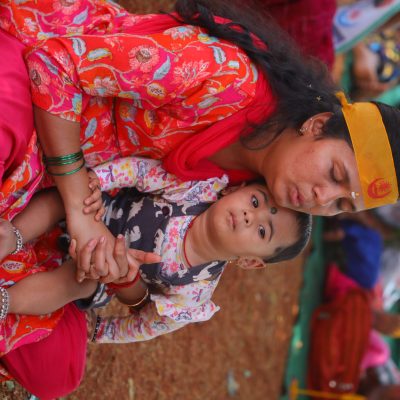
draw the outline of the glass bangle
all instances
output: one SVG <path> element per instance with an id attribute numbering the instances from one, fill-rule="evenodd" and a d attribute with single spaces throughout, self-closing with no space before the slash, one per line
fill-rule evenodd
<path id="1" fill-rule="evenodd" d="M 79 152 L 74 153 L 63 156 L 51 157 L 44 156 L 44 161 L 47 165 L 56 166 L 60 166 L 65 165 L 72 164 L 78 161 L 83 158 L 83 153 L 81 149 Z"/>
<path id="2" fill-rule="evenodd" d="M 83 160 L 81 165 L 74 169 L 73 170 L 61 173 L 54 173 L 50 171 L 49 172 L 48 166 L 46 166 L 46 170 L 49 175 L 54 176 L 64 176 L 71 175 L 77 172 L 82 169 L 85 165 L 85 160 Z M 52 166 L 54 166 L 53 164 Z"/>

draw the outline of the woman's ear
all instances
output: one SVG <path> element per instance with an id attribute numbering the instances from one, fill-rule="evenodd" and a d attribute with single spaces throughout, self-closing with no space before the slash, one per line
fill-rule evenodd
<path id="1" fill-rule="evenodd" d="M 241 268 L 246 270 L 255 269 L 259 269 L 264 268 L 268 265 L 261 258 L 257 257 L 239 257 L 235 264 Z"/>
<path id="2" fill-rule="evenodd" d="M 309 127 L 308 129 L 313 136 L 320 136 L 323 128 L 327 121 L 331 118 L 333 114 L 330 112 L 323 112 L 325 113 L 320 113 L 315 115 L 307 121 L 309 121 Z"/>

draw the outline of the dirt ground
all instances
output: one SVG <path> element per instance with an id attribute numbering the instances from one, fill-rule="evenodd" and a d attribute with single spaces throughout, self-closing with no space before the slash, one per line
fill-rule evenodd
<path id="1" fill-rule="evenodd" d="M 225 273 L 213 299 L 221 308 L 214 318 L 207 322 L 186 327 L 182 330 L 148 342 L 126 345 L 89 345 L 86 374 L 81 386 L 77 391 L 66 398 L 70 400 L 113 399 L 133 400 L 221 400 L 233 398 L 239 400 L 274 400 L 279 399 L 292 326 L 298 311 L 298 297 L 302 273 L 303 257 L 288 263 L 280 264 L 263 271 L 244 271 L 232 266 Z M 137 0 L 119 2 L 136 12 L 150 12 L 168 8 L 172 2 L 167 0 L 149 1 Z M 28 398 L 26 392 L 16 384 L 8 382 L 0 386 L 0 398 L 6 400 L 20 400 Z M 118 311 L 119 306 L 114 304 L 111 311 Z"/>
<path id="2" fill-rule="evenodd" d="M 81 400 L 99 399 L 100 392 L 103 399 L 113 398 L 132 400 L 220 400 L 232 398 L 244 400 L 274 400 L 279 398 L 292 326 L 298 310 L 297 304 L 299 287 L 301 283 L 301 259 L 262 271 L 244 271 L 234 267 L 226 271 L 215 294 L 215 302 L 222 308 L 212 320 L 199 324 L 194 324 L 174 333 L 148 342 L 128 345 L 90 345 L 87 372 L 81 388 L 68 399 Z"/>
<path id="3" fill-rule="evenodd" d="M 222 308 L 210 321 L 185 327 L 180 331 L 146 342 L 134 344 L 108 345 L 90 344 L 85 378 L 80 388 L 66 399 L 73 400 L 115 399 L 128 400 L 221 400 L 227 399 L 248 400 L 276 400 L 280 396 L 287 352 L 291 335 L 291 329 L 298 312 L 298 293 L 301 282 L 303 259 L 299 258 L 288 263 L 279 264 L 262 271 L 245 271 L 233 266 L 226 270 L 213 300 Z M 26 394 L 18 385 L 10 386 L 0 386 L 0 398 L 6 400 L 17 400 L 28 399 Z M 111 312 L 118 311 L 119 306 L 113 303 Z"/>

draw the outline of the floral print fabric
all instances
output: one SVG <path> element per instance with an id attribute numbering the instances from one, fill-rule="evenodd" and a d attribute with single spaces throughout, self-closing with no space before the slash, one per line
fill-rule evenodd
<path id="1" fill-rule="evenodd" d="M 156 15 L 143 16 L 131 15 L 115 4 L 102 1 L 78 0 L 71 2 L 60 0 L 22 1 L 1 0 L 0 5 L 0 27 L 27 45 L 26 59 L 30 72 L 33 102 L 57 116 L 81 123 L 81 144 L 88 167 L 122 156 L 136 154 L 162 158 L 188 137 L 215 123 L 223 115 L 228 116 L 246 107 L 254 96 L 257 80 L 257 72 L 244 53 L 231 44 L 209 36 L 199 28 L 181 26 L 169 17 Z M 0 216 L 10 220 L 24 208 L 36 190 L 53 184 L 44 171 L 41 150 L 35 134 L 33 134 L 22 163 L 13 171 L 8 171 L 0 193 Z M 51 244 L 47 250 L 42 249 L 43 257 L 37 257 L 35 246 L 27 246 L 24 254 L 6 258 L 1 264 L 0 275 L 4 285 L 11 285 L 28 274 L 61 263 L 60 255 Z M 18 323 L 10 317 L 2 327 L 3 331 L 13 332 L 14 338 L 3 346 L 4 352 L 10 351 L 21 336 Z M 31 341 L 41 340 L 43 330 L 49 333 L 57 320 L 59 313 L 41 320 L 42 330 L 34 329 L 29 333 Z M 8 266 L 15 262 L 20 266 L 9 276 Z M 153 33 L 146 34 L 151 24 Z"/>
<path id="2" fill-rule="evenodd" d="M 122 318 L 114 317 L 101 319 L 98 332 L 96 342 L 132 342 L 151 339 L 159 335 L 171 332 L 189 323 L 209 320 L 219 308 L 211 301 L 211 297 L 218 283 L 225 263 L 216 261 L 198 266 L 189 267 L 186 262 L 183 249 L 186 232 L 193 218 L 209 206 L 205 203 L 216 201 L 219 193 L 229 183 L 226 175 L 222 179 L 213 178 L 203 182 L 182 182 L 173 175 L 167 173 L 162 167 L 160 161 L 133 157 L 118 160 L 93 168 L 101 182 L 102 190 L 107 190 L 125 187 L 135 187 L 142 191 L 152 193 L 151 197 L 122 190 L 115 198 L 106 200 L 106 213 L 104 217 L 105 222 L 114 235 L 123 233 L 129 246 L 147 251 L 154 251 L 162 256 L 161 263 L 141 266 L 140 272 L 143 279 L 153 288 L 157 288 L 157 294 L 151 294 L 151 302 L 138 312 Z"/>

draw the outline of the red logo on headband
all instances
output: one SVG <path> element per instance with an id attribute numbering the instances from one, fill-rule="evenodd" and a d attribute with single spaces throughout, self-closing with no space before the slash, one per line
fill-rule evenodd
<path id="1" fill-rule="evenodd" d="M 386 196 L 391 193 L 392 189 L 392 184 L 387 181 L 386 181 L 382 178 L 376 178 L 368 187 L 368 195 L 372 198 L 382 198 Z"/>

